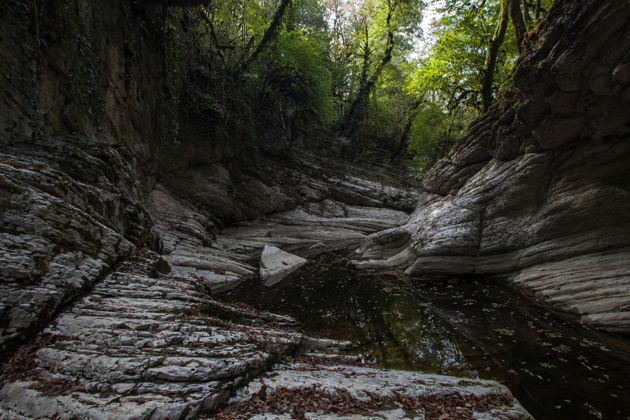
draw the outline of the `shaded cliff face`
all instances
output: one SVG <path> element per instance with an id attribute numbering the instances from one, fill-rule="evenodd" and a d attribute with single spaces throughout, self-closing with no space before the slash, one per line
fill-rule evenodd
<path id="1" fill-rule="evenodd" d="M 66 304 L 87 290 L 121 258 L 127 256 L 139 246 L 156 245 L 157 238 L 152 231 L 151 217 L 141 204 L 142 192 L 136 173 L 137 165 L 126 150 L 120 147 L 94 144 L 69 138 L 48 138 L 40 141 L 22 139 L 17 146 L 3 143 L 0 155 L 0 298 L 0 353 L 25 339 L 44 326 Z"/>
<path id="2" fill-rule="evenodd" d="M 121 0 L 107 1 L 82 0 L 74 2 L 63 0 L 38 1 L 14 0 L 0 3 L 0 109 L 0 147 L 6 146 L 36 149 L 50 137 L 62 138 L 69 135 L 96 143 L 121 145 L 129 150 L 143 196 L 168 190 L 180 199 L 195 203 L 196 211 L 202 213 L 209 236 L 224 224 L 296 207 L 297 201 L 281 190 L 287 164 L 283 159 L 265 159 L 258 155 L 251 138 L 242 138 L 243 133 L 226 131 L 213 117 L 190 107 L 190 89 L 213 95 L 206 80 L 199 81 L 193 74 L 196 50 L 189 51 L 191 40 L 196 34 L 189 32 L 180 8 L 163 6 L 162 3 L 185 5 L 192 2 L 148 2 Z M 274 137 L 274 131 L 269 129 L 268 137 Z"/>
<path id="3" fill-rule="evenodd" d="M 0 85 L 4 98 L 0 103 L 0 132 L 16 140 L 21 136 L 38 137 L 72 134 L 104 142 L 124 144 L 131 149 L 145 170 L 149 169 L 149 162 L 155 160 L 156 147 L 168 135 L 175 108 L 168 56 L 169 39 L 162 29 L 163 20 L 155 10 L 135 8 L 128 1 L 97 2 L 84 0 L 76 2 L 58 0 L 29 2 L 17 0 L 4 2 L 0 7 L 0 71 L 3 75 Z"/>
<path id="4" fill-rule="evenodd" d="M 374 235 L 364 247 L 359 266 L 403 266 L 408 273 L 459 274 L 467 273 L 500 275 L 532 292 L 541 300 L 578 315 L 585 323 L 611 331 L 630 333 L 630 165 L 630 42 L 630 9 L 627 2 L 573 1 L 558 0 L 518 67 L 515 78 L 516 90 L 508 104 L 492 111 L 473 124 L 466 135 L 427 176 L 419 205 L 406 226 Z"/>

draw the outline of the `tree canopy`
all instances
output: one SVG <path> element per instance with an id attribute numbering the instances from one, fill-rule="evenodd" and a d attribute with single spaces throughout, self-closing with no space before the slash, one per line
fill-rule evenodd
<path id="1" fill-rule="evenodd" d="M 246 138 L 252 147 L 272 151 L 315 148 L 357 159 L 377 156 L 411 162 L 421 175 L 448 150 L 470 121 L 491 106 L 499 91 L 509 89 L 512 70 L 528 32 L 532 31 L 552 0 L 264 0 L 186 1 L 153 0 L 145 2 L 146 7 L 162 7 L 169 16 L 164 29 L 178 40 L 171 50 L 177 64 L 172 72 L 182 87 L 178 100 L 185 112 L 204 119 L 212 129 Z"/>

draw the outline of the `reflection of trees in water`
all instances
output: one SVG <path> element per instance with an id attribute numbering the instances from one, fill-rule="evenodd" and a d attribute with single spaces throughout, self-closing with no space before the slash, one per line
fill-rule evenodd
<path id="1" fill-rule="evenodd" d="M 265 288 L 257 284 L 246 284 L 232 296 L 260 308 L 292 315 L 304 325 L 307 333 L 354 341 L 364 359 L 377 363 L 383 367 L 495 379 L 505 383 L 537 418 L 597 418 L 598 413 L 607 418 L 616 418 L 619 410 L 630 411 L 630 379 L 626 362 L 611 356 L 612 351 L 593 333 L 552 314 L 502 285 L 493 283 L 453 281 L 416 283 L 413 287 L 403 286 L 399 281 L 381 276 L 359 276 L 349 268 L 329 266 L 321 270 L 315 267 L 306 276 L 275 288 Z"/>

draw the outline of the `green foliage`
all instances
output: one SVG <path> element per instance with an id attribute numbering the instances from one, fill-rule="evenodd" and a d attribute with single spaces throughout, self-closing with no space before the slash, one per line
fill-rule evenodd
<path id="1" fill-rule="evenodd" d="M 164 62 L 159 67 L 163 88 L 157 95 L 161 112 L 155 124 L 164 144 L 173 146 L 191 135 L 205 137 L 225 148 L 235 145 L 253 150 L 320 146 L 320 139 L 345 138 L 346 146 L 356 149 L 353 156 L 377 154 L 400 157 L 402 149 L 417 159 L 421 173 L 443 155 L 481 106 L 480 92 L 488 43 L 495 30 L 502 0 L 442 0 L 432 36 L 436 39 L 430 48 L 420 50 L 420 27 L 427 0 L 225 0 L 212 2 L 189 0 L 132 0 L 131 7 L 137 33 L 148 34 L 165 53 Z M 102 93 L 106 75 L 101 69 L 106 56 L 98 33 L 99 27 L 90 24 L 90 3 L 83 0 L 65 6 L 65 16 L 83 17 L 64 21 L 63 42 L 78 59 L 68 66 L 69 122 L 86 117 L 96 129 L 104 108 Z M 54 8 L 44 1 L 8 0 L 0 10 L 15 10 L 11 20 L 0 13 L 0 21 L 16 29 L 7 35 L 13 42 L 21 44 L 30 67 L 16 70 L 8 68 L 3 78 L 12 83 L 38 85 L 40 52 L 47 48 L 39 21 Z M 510 27 L 498 55 L 493 91 L 507 90 L 517 53 L 514 33 Z M 125 83 L 137 74 L 126 74 L 145 54 L 137 49 L 146 43 L 137 39 L 123 45 Z M 532 2 L 523 5 L 530 8 L 526 20 L 531 29 L 537 25 Z M 38 90 L 33 88 L 33 109 L 40 100 Z M 33 123 L 35 127 L 45 127 L 44 115 Z M 547 9 L 552 0 L 541 0 L 542 9 Z"/>
<path id="2" fill-rule="evenodd" d="M 463 107 L 480 110 L 481 104 L 480 92 L 482 83 L 486 50 L 488 43 L 492 37 L 500 9 L 501 0 L 489 0 L 482 2 L 448 0 L 440 11 L 442 16 L 435 22 L 434 35 L 437 39 L 433 47 L 420 58 L 418 69 L 409 80 L 406 88 L 408 92 L 431 101 L 447 110 Z M 495 90 L 509 81 L 513 65 L 518 53 L 514 39 L 513 32 L 509 32 L 502 46 L 494 78 Z"/>
<path id="3" fill-rule="evenodd" d="M 366 0 L 359 2 L 340 0 L 291 0 L 278 26 L 271 26 L 283 0 L 225 0 L 191 8 L 179 8 L 164 29 L 177 40 L 173 53 L 173 84 L 182 95 L 173 94 L 179 107 L 199 125 L 205 125 L 214 135 L 245 140 L 240 143 L 256 149 L 290 149 L 295 146 L 312 147 L 316 136 L 334 138 L 330 130 L 338 129 L 337 136 L 346 137 L 344 147 L 356 148 L 354 156 L 386 153 L 398 157 L 404 149 L 417 162 L 420 174 L 426 172 L 439 158 L 443 157 L 481 107 L 481 89 L 484 78 L 486 52 L 497 26 L 502 0 L 444 0 L 439 8 L 432 35 L 436 40 L 429 49 L 418 50 L 420 24 L 425 6 L 424 0 Z M 511 75 L 518 52 L 514 32 L 510 27 L 497 57 L 493 81 L 493 92 L 509 87 Z M 530 9 L 526 19 L 531 28 L 535 27 L 534 11 Z M 542 0 L 543 8 L 547 8 L 552 0 Z M 272 27 L 276 29 L 270 39 L 266 35 Z M 268 40 L 259 52 L 262 39 Z M 347 130 L 349 119 L 353 130 Z"/>
<path id="4" fill-rule="evenodd" d="M 404 89 L 405 81 L 409 76 L 412 69 L 411 65 L 397 56 L 383 72 L 372 95 L 360 124 L 359 131 L 359 136 L 363 139 L 362 144 L 366 147 L 377 147 L 383 155 L 383 151 L 392 152 L 397 148 L 403 134 L 407 121 L 417 105 L 414 96 L 407 93 Z"/>
<path id="5" fill-rule="evenodd" d="M 382 123 L 375 127 L 372 123 L 380 117 L 384 117 L 383 123 L 390 120 L 383 113 L 381 102 L 392 102 L 393 95 L 389 92 L 383 96 L 379 88 L 386 73 L 398 65 L 404 68 L 406 60 L 405 56 L 411 51 L 413 38 L 418 34 L 424 3 L 419 0 L 369 0 L 362 3 L 343 24 L 334 25 L 339 34 L 333 34 L 335 57 L 340 57 L 343 65 L 335 69 L 345 71 L 345 77 L 335 77 L 334 90 L 340 103 L 341 119 L 339 126 L 341 133 L 351 141 L 352 147 L 351 154 L 357 155 L 363 148 L 370 147 L 374 144 L 388 148 L 399 127 L 389 126 L 394 129 L 384 133 L 373 128 L 383 128 Z M 338 22 L 340 17 L 336 16 L 334 22 Z M 397 103 L 402 101 L 393 100 Z"/>
<path id="6" fill-rule="evenodd" d="M 408 146 L 416 166 L 417 175 L 422 176 L 440 159 L 445 156 L 454 144 L 462 135 L 475 114 L 453 112 L 449 113 L 432 103 L 421 104 L 413 120 Z"/>
<path id="7" fill-rule="evenodd" d="M 282 83 L 275 86 L 286 98 L 293 101 L 308 112 L 316 116 L 321 123 L 330 124 L 334 118 L 332 106 L 332 81 L 331 64 L 326 47 L 320 40 L 297 32 L 281 34 L 276 51 L 277 56 L 276 67 L 282 74 Z"/>
<path id="8" fill-rule="evenodd" d="M 310 137 L 317 127 L 326 128 L 334 119 L 332 100 L 332 62 L 329 55 L 324 9 L 318 0 L 293 0 L 280 22 L 277 32 L 262 50 L 253 55 L 278 9 L 279 1 L 252 1 L 228 0 L 191 8 L 168 8 L 168 15 L 163 24 L 163 33 L 170 39 L 169 58 L 172 70 L 169 74 L 171 91 L 169 95 L 174 109 L 197 130 L 206 130 L 213 140 L 222 139 L 227 144 L 238 138 L 237 145 L 254 149 L 292 146 L 297 139 Z M 172 131 L 177 135 L 187 128 L 174 126 Z"/>
<path id="9" fill-rule="evenodd" d="M 424 52 L 417 62 L 417 67 L 407 79 L 404 89 L 406 93 L 419 99 L 420 104 L 411 123 L 411 128 L 408 143 L 408 150 L 416 163 L 418 174 L 423 175 L 441 158 L 447 153 L 465 128 L 469 120 L 477 114 L 481 107 L 481 90 L 484 73 L 484 64 L 487 45 L 492 36 L 500 8 L 500 0 L 488 0 L 483 2 L 447 0 L 439 11 L 441 16 L 434 22 L 433 36 L 437 39 L 432 47 Z M 517 51 L 513 34 L 508 34 L 498 61 L 494 81 L 497 88 L 509 80 L 511 70 Z"/>
<path id="10" fill-rule="evenodd" d="M 424 174 L 438 160 L 445 155 L 468 124 L 480 111 L 482 106 L 481 91 L 484 77 L 486 52 L 499 18 L 502 0 L 445 0 L 439 10 L 439 18 L 434 22 L 432 35 L 436 40 L 430 49 L 424 51 L 417 62 L 417 67 L 407 79 L 404 89 L 407 94 L 416 97 L 421 104 L 412 122 L 408 145 L 408 149 L 417 163 L 419 173 Z M 510 26 L 497 56 L 492 89 L 494 94 L 511 86 L 511 76 L 518 54 L 518 50 L 513 27 Z M 531 8 L 527 17 L 531 25 L 535 25 L 535 17 Z M 552 0 L 542 0 L 544 10 L 551 5 Z"/>

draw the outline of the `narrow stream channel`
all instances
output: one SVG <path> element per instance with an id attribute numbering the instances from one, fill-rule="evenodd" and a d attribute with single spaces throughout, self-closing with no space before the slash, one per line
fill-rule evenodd
<path id="1" fill-rule="evenodd" d="M 359 273 L 346 264 L 327 256 L 305 267 L 302 273 L 269 289 L 254 281 L 249 282 L 223 296 L 223 300 L 244 302 L 257 308 L 290 315 L 299 320 L 307 333 L 332 338 L 349 340 L 356 344 L 357 353 L 366 361 L 384 368 L 412 370 L 477 378 L 494 379 L 508 386 L 521 403 L 539 420 L 554 419 L 630 419 L 630 340 L 606 336 L 582 327 L 535 304 L 525 297 L 498 282 L 479 280 L 444 279 L 439 281 L 422 279 L 401 280 L 391 275 Z"/>

